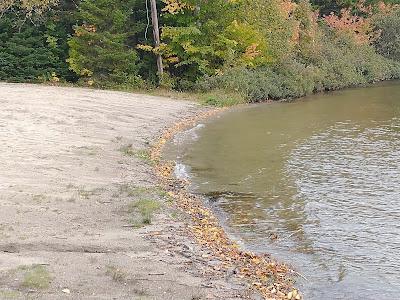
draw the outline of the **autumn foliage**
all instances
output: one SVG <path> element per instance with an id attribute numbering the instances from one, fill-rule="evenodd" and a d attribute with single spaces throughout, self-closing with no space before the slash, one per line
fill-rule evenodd
<path id="1" fill-rule="evenodd" d="M 334 89 L 387 79 L 399 78 L 400 68 L 397 61 L 397 43 L 391 37 L 397 35 L 396 0 L 370 0 L 366 2 L 354 0 L 296 0 L 157 0 L 161 35 L 161 46 L 154 47 L 150 14 L 148 2 L 140 0 L 83 0 L 76 2 L 61 0 L 3 0 L 0 4 L 0 12 L 3 19 L 2 32 L 12 32 L 13 36 L 26 29 L 36 28 L 40 42 L 56 53 L 63 64 L 62 71 L 36 68 L 33 73 L 41 76 L 17 76 L 22 80 L 39 81 L 43 78 L 53 78 L 52 72 L 61 80 L 78 80 L 79 84 L 100 87 L 137 88 L 151 88 L 160 84 L 165 88 L 214 92 L 227 89 L 246 101 L 253 101 L 297 97 L 317 91 Z M 156 55 L 162 56 L 165 73 L 160 82 L 157 74 Z M 0 61 L 3 70 L 16 70 L 15 66 L 9 66 L 10 59 L 5 58 Z M 65 76 L 67 67 L 75 74 Z M 1 80 L 7 80 L 7 72 L 2 73 Z M 3 53 L 13 53 L 12 48 Z M 4 40 L 3 45 L 13 44 Z M 7 35 L 7 40 L 15 38 Z M 33 61 L 26 66 L 35 65 Z"/>
<path id="2" fill-rule="evenodd" d="M 30 18 L 40 16 L 47 12 L 50 9 L 59 3 L 59 0 L 2 0 L 0 3 L 0 14 L 11 10 L 16 11 L 22 10 L 23 13 L 26 18 Z"/>

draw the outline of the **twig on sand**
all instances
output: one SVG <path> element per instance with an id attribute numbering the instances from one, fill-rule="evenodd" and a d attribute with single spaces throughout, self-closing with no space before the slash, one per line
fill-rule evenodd
<path id="1" fill-rule="evenodd" d="M 299 276 L 304 279 L 304 280 L 309 281 L 305 276 L 300 273 L 296 271 L 292 270 L 293 273 Z"/>

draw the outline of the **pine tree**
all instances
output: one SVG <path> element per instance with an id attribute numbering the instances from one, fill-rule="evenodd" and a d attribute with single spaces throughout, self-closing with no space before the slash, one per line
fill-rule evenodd
<path id="1" fill-rule="evenodd" d="M 28 23 L 20 27 L 14 25 L 15 17 L 10 14 L 6 14 L 0 20 L 0 80 L 15 82 L 35 82 L 47 80 L 55 78 L 67 76 L 68 72 L 68 68 L 66 63 L 62 56 L 62 51 L 58 46 L 57 38 L 51 35 L 47 27 L 43 24 L 38 26 Z"/>
<path id="2" fill-rule="evenodd" d="M 139 58 L 135 48 L 136 44 L 132 40 L 141 29 L 138 23 L 134 18 L 134 10 L 137 0 L 84 0 L 79 4 L 78 13 L 79 25 L 75 27 L 75 33 L 68 43 L 70 47 L 70 57 L 68 60 L 71 69 L 86 80 L 90 84 L 94 84 L 98 86 L 105 86 L 115 84 L 120 84 L 137 85 L 141 83 L 139 72 L 140 66 L 138 62 Z"/>

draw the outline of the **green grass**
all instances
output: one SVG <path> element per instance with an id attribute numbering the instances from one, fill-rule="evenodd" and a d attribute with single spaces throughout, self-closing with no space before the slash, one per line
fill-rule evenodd
<path id="1" fill-rule="evenodd" d="M 84 186 L 80 186 L 77 191 L 80 198 L 85 199 L 90 199 L 90 197 L 98 194 L 103 191 L 103 188 L 97 188 L 90 190 L 85 189 L 85 187 Z"/>
<path id="2" fill-rule="evenodd" d="M 140 149 L 142 150 L 138 150 L 134 153 L 135 154 L 133 155 L 139 159 L 143 160 L 147 162 L 151 162 L 151 159 L 150 154 L 148 150 Z"/>
<path id="3" fill-rule="evenodd" d="M 118 268 L 114 266 L 107 266 L 107 269 L 106 274 L 110 276 L 111 276 L 112 279 L 117 282 L 122 282 L 126 280 L 127 275 L 125 272 Z"/>
<path id="4" fill-rule="evenodd" d="M 141 198 L 149 198 L 157 196 L 158 197 L 166 199 L 168 202 L 170 197 L 167 192 L 163 190 L 160 186 L 150 186 L 150 187 L 131 185 L 133 184 L 123 184 L 119 186 L 119 194 L 123 194 L 123 193 L 130 197 Z"/>
<path id="5" fill-rule="evenodd" d="M 139 159 L 148 162 L 146 163 L 150 163 L 152 162 L 151 158 L 150 153 L 148 150 L 144 149 L 140 149 L 138 150 L 133 148 L 132 144 L 128 144 L 128 145 L 123 146 L 118 150 L 121 152 L 126 156 L 133 156 Z"/>
<path id="6" fill-rule="evenodd" d="M 8 300 L 11 299 L 15 299 L 19 298 L 20 294 L 19 292 L 11 290 L 0 290 L 0 299 Z"/>
<path id="7" fill-rule="evenodd" d="M 51 281 L 51 277 L 48 271 L 44 266 L 38 265 L 33 265 L 33 266 L 26 268 L 26 272 L 22 281 L 21 286 L 25 288 L 38 290 L 39 289 L 47 289 L 49 286 Z"/>
<path id="8" fill-rule="evenodd" d="M 141 216 L 141 223 L 146 225 L 151 224 L 154 213 L 158 211 L 161 207 L 161 205 L 158 201 L 154 200 L 145 199 L 141 199 L 131 204 L 130 207 L 131 211 L 135 210 L 139 212 Z"/>
<path id="9" fill-rule="evenodd" d="M 126 156 L 131 156 L 135 155 L 135 151 L 136 152 L 133 148 L 132 144 L 128 144 L 128 145 L 123 146 L 118 150 L 121 152 Z"/>
<path id="10" fill-rule="evenodd" d="M 234 91 L 229 91 L 218 89 L 213 89 L 213 90 L 204 92 L 199 90 L 187 91 L 178 91 L 168 88 L 159 87 L 155 88 L 143 89 L 134 88 L 130 89 L 124 87 L 116 86 L 112 88 L 107 88 L 110 90 L 122 91 L 142 94 L 146 95 L 150 95 L 170 98 L 177 99 L 185 101 L 191 101 L 206 105 L 218 107 L 227 107 L 245 103 L 247 102 L 241 93 Z M 135 155 L 134 150 L 127 148 L 128 151 L 131 156 Z M 116 140 L 121 142 L 121 138 L 117 137 Z"/>
<path id="11" fill-rule="evenodd" d="M 152 188 L 138 186 L 131 184 L 126 183 L 128 184 L 123 184 L 119 186 L 119 194 L 125 194 L 130 197 L 140 197 L 146 195 L 150 194 L 149 189 L 151 189 Z"/>
<path id="12" fill-rule="evenodd" d="M 173 212 L 172 211 L 170 215 L 172 219 L 177 219 L 178 217 L 178 212 L 174 211 Z"/>
<path id="13" fill-rule="evenodd" d="M 70 87 L 83 87 L 91 89 L 98 89 L 120 91 L 138 94 L 148 95 L 171 98 L 176 100 L 191 101 L 206 105 L 219 107 L 232 106 L 238 104 L 245 103 L 246 101 L 240 93 L 234 92 L 228 92 L 220 90 L 213 90 L 208 92 L 196 91 L 179 91 L 167 88 L 159 87 L 140 88 L 121 86 L 116 85 L 112 87 L 103 88 L 99 87 L 89 87 L 86 85 L 78 83 L 73 83 L 61 82 L 57 84 L 57 86 Z M 117 142 L 122 140 L 121 135 L 114 138 Z M 126 155 L 135 155 L 131 151 L 131 154 Z M 41 83 L 45 85 L 47 83 Z"/>
<path id="14" fill-rule="evenodd" d="M 214 90 L 207 93 L 204 93 L 200 95 L 200 103 L 204 105 L 206 105 L 218 107 L 228 107 L 236 105 L 245 103 L 246 102 L 244 98 L 240 95 L 237 93 L 227 93 L 226 91 Z"/>

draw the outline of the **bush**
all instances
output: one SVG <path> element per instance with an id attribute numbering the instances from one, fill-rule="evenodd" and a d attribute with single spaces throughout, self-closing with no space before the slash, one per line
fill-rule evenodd
<path id="1" fill-rule="evenodd" d="M 399 66 L 395 62 L 384 57 L 376 53 L 373 47 L 367 44 L 362 45 L 354 43 L 353 41 L 345 36 L 334 38 L 327 33 L 323 41 L 323 48 L 320 56 L 315 63 L 321 71 L 323 75 L 322 82 L 322 87 L 326 90 L 333 90 L 353 86 L 366 84 L 383 80 L 397 78 L 398 74 L 395 70 Z"/>
<path id="2" fill-rule="evenodd" d="M 199 83 L 199 87 L 211 89 L 223 89 L 228 91 L 232 90 L 240 94 L 245 98 L 247 102 L 257 102 L 269 100 L 275 100 L 285 98 L 299 97 L 308 93 L 309 90 L 314 90 L 314 87 L 309 85 L 308 79 L 302 78 L 301 74 L 289 69 L 283 70 L 284 67 L 289 67 L 289 64 L 275 68 L 271 67 L 263 67 L 255 69 L 239 68 L 230 69 L 222 75 L 208 78 L 203 82 Z M 305 67 L 303 67 L 304 74 L 305 72 Z M 301 68 L 299 65 L 295 67 Z"/>
<path id="3" fill-rule="evenodd" d="M 253 69 L 245 68 L 232 68 L 225 71 L 222 75 L 205 78 L 197 83 L 197 87 L 203 91 L 218 90 L 234 91 L 241 94 L 248 102 L 256 102 L 269 100 L 288 99 L 300 97 L 319 91 L 332 90 L 375 82 L 388 79 L 400 78 L 400 64 L 375 53 L 373 47 L 366 45 L 357 45 L 344 37 L 334 38 L 327 33 L 322 38 L 320 52 L 306 58 L 300 55 L 279 63 L 268 66 Z"/>
<path id="4" fill-rule="evenodd" d="M 382 55 L 388 58 L 400 61 L 400 9 L 398 8 L 391 13 L 387 15 L 385 14 L 380 16 L 375 20 L 375 24 L 376 30 L 381 31 L 381 35 L 375 42 L 375 46 L 378 52 Z"/>

